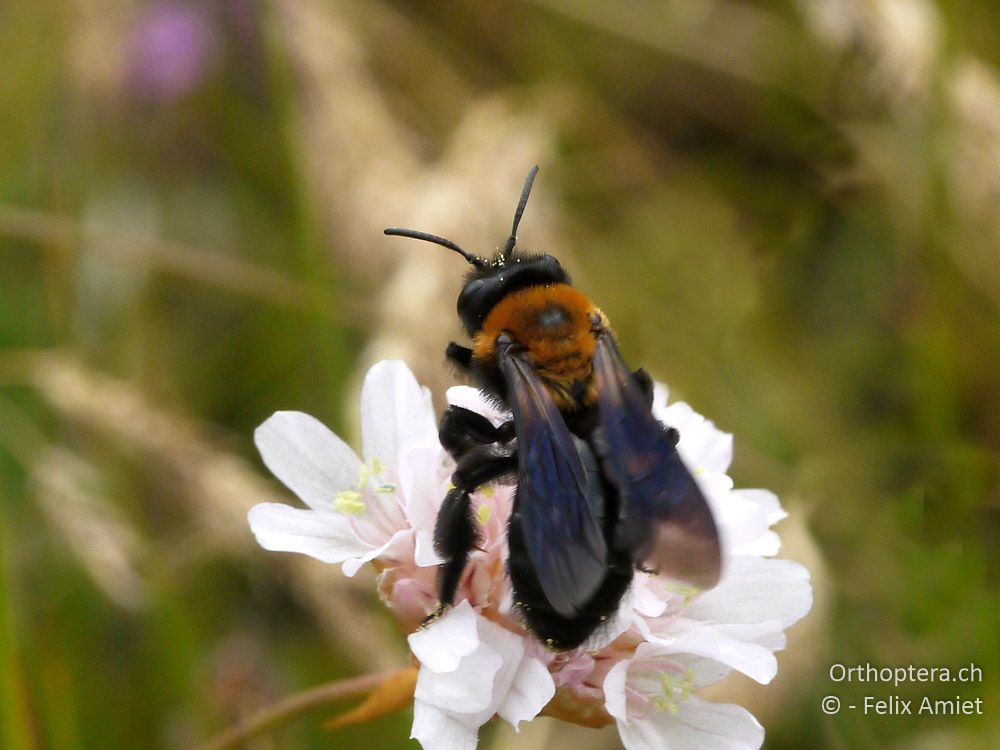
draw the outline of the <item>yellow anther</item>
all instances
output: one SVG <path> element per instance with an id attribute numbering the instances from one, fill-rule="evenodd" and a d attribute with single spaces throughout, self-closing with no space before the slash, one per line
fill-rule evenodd
<path id="1" fill-rule="evenodd" d="M 694 597 L 702 591 L 696 587 L 684 584 L 676 583 L 667 583 L 666 587 L 669 592 L 683 597 L 685 606 L 689 604 Z"/>
<path id="2" fill-rule="evenodd" d="M 355 515 L 362 513 L 366 510 L 366 505 L 360 492 L 351 490 L 344 490 L 337 493 L 335 497 L 334 505 L 336 509 L 344 513 Z"/>

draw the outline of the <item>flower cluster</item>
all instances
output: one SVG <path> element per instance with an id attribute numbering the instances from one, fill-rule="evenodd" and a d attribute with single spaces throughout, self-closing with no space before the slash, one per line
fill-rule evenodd
<path id="1" fill-rule="evenodd" d="M 542 713 L 595 727 L 615 721 L 627 750 L 663 748 L 759 748 L 765 731 L 745 708 L 702 701 L 695 693 L 735 669 L 764 684 L 776 675 L 775 651 L 785 646 L 784 630 L 807 613 L 813 600 L 807 571 L 797 563 L 773 558 L 780 544 L 770 526 L 785 516 L 775 495 L 765 490 L 735 490 L 726 472 L 732 457 L 732 439 L 681 401 L 668 405 L 666 387 L 656 385 L 654 416 L 680 432 L 679 452 L 708 498 L 723 541 L 723 577 L 715 588 L 703 592 L 639 571 L 615 618 L 579 649 L 556 654 L 546 649 L 519 621 L 506 574 L 506 520 L 512 506 L 514 487 L 497 484 L 482 487 L 471 496 L 482 538 L 464 573 L 453 607 L 427 628 L 415 628 L 437 604 L 436 567 L 441 561 L 433 549 L 433 530 L 438 509 L 448 489 L 454 463 L 439 443 L 430 396 L 402 362 L 384 361 L 369 370 L 361 395 L 362 458 L 317 420 L 298 412 L 278 412 L 257 429 L 255 440 L 267 467 L 305 502 L 307 510 L 274 503 L 257 505 L 248 514 L 252 531 L 265 549 L 298 552 L 341 566 L 350 577 L 367 561 L 378 567 L 379 594 L 409 635 L 409 645 L 420 665 L 415 693 L 412 735 L 426 748 L 461 750 L 475 748 L 479 728 L 497 714 L 515 726 Z M 509 418 L 486 402 L 474 388 L 460 386 L 448 390 L 448 402 L 477 411 L 497 424 Z"/>

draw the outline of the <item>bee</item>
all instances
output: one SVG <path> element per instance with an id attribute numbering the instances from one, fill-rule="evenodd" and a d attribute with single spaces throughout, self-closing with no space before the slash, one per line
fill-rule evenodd
<path id="1" fill-rule="evenodd" d="M 677 452 L 678 431 L 663 426 L 652 414 L 653 385 L 645 371 L 627 369 L 606 315 L 575 287 L 555 256 L 515 252 L 518 229 L 538 166 L 526 178 L 506 244 L 490 259 L 471 254 L 446 238 L 410 229 L 387 227 L 385 234 L 427 241 L 459 253 L 471 266 L 457 301 L 457 314 L 471 340 L 471 347 L 449 342 L 445 356 L 485 394 L 513 416 L 497 426 L 480 414 L 456 405 L 445 410 L 439 423 L 439 440 L 457 464 L 437 518 L 433 544 L 442 561 L 438 574 L 439 607 L 429 620 L 451 605 L 468 560 L 480 539 L 469 495 L 482 485 L 508 478 L 516 478 L 516 491 L 507 527 L 508 571 L 517 607 L 526 627 L 553 650 L 578 648 L 617 610 L 637 570 L 657 572 L 703 589 L 716 585 L 721 567 L 719 536 L 707 500 Z"/>

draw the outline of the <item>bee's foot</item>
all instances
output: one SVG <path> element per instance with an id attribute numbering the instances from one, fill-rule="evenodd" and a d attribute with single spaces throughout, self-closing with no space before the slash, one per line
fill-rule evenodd
<path id="1" fill-rule="evenodd" d="M 418 629 L 423 629 L 439 619 L 450 606 L 444 603 L 439 603 L 435 609 L 424 618 L 419 624 Z"/>

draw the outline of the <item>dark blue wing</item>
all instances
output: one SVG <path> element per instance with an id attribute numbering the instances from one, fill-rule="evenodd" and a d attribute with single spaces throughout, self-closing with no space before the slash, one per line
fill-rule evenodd
<path id="1" fill-rule="evenodd" d="M 517 493 L 525 542 L 529 556 L 544 594 L 554 609 L 565 617 L 573 617 L 599 587 L 606 573 L 607 546 L 602 531 L 603 497 L 596 460 L 588 446 L 570 433 L 553 399 L 530 365 L 514 355 L 505 353 L 500 355 L 500 363 L 508 388 L 508 400 L 512 408 L 517 436 L 519 473 Z"/>
<path id="2" fill-rule="evenodd" d="M 637 566 L 645 564 L 667 576 L 704 588 L 714 586 L 720 576 L 721 556 L 717 529 L 705 497 L 679 456 L 673 442 L 662 424 L 652 415 L 648 398 L 622 360 L 611 334 L 605 331 L 599 336 L 594 358 L 594 371 L 599 413 L 599 427 L 595 430 L 594 443 L 606 474 L 621 495 L 621 511 L 614 543 L 617 548 L 630 551 Z"/>

